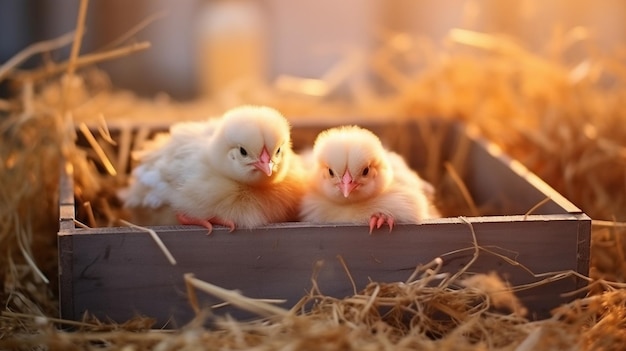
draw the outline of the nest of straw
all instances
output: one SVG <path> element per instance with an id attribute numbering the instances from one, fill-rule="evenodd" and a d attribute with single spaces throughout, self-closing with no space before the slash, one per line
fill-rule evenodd
<path id="1" fill-rule="evenodd" d="M 179 103 L 162 96 L 152 99 L 139 99 L 130 92 L 115 90 L 105 74 L 96 69 L 80 68 L 150 47 L 148 43 L 119 44 L 112 50 L 79 56 L 86 1 L 82 1 L 76 32 L 28 48 L 0 67 L 0 78 L 16 82 L 16 96 L 0 102 L 0 222 L 2 300 L 6 306 L 0 318 L 0 349 L 24 349 L 44 345 L 52 349 L 268 349 L 357 349 L 361 350 L 446 349 L 465 350 L 620 349 L 626 340 L 626 314 L 624 221 L 626 217 L 626 134 L 621 126 L 626 118 L 626 68 L 623 63 L 626 53 L 622 48 L 606 53 L 594 49 L 590 34 L 579 29 L 561 34 L 549 47 L 550 55 L 533 54 L 509 38 L 454 29 L 441 51 L 422 38 L 413 38 L 401 33 L 387 33 L 374 53 L 350 55 L 319 81 L 314 92 L 298 77 L 280 76 L 272 85 L 237 84 L 212 100 Z M 341 116 L 358 115 L 365 119 L 388 115 L 409 119 L 438 116 L 470 123 L 594 218 L 589 295 L 554 310 L 552 319 L 530 322 L 524 318 L 513 292 L 495 273 L 470 280 L 457 275 L 442 277 L 435 262 L 418 268 L 408 281 L 390 284 L 373 282 L 344 300 L 325 296 L 312 281 L 311 293 L 289 311 L 186 276 L 191 304 L 197 291 L 212 294 L 258 314 L 259 319 L 244 323 L 199 310 L 197 319 L 182 328 L 167 332 L 150 330 L 152 320 L 139 317 L 121 325 L 88 317 L 79 322 L 54 319 L 58 311 L 55 281 L 57 267 L 55 242 L 58 223 L 58 186 L 61 167 L 73 167 L 76 183 L 76 196 L 87 213 L 97 213 L 89 225 L 99 225 L 96 215 L 109 225 L 122 216 L 114 210 L 113 190 L 125 181 L 128 154 L 109 159 L 118 141 L 112 141 L 105 123 L 146 122 L 156 119 L 162 122 L 202 118 L 243 102 L 273 105 L 289 116 L 326 116 L 337 122 Z M 35 71 L 22 71 L 17 68 L 25 58 L 72 43 L 72 54 L 67 62 L 50 62 Z M 96 142 L 85 148 L 76 146 L 76 130 L 89 140 L 82 122 L 101 126 Z M 578 62 L 568 63 L 564 55 L 574 46 L 586 47 L 588 56 Z M 363 71 L 376 78 L 373 85 L 358 78 Z"/>

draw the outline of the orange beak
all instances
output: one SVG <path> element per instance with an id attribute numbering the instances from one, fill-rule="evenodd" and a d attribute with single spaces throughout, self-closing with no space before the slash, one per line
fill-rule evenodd
<path id="1" fill-rule="evenodd" d="M 341 182 L 338 186 L 345 198 L 347 198 L 352 191 L 356 188 L 357 188 L 359 184 L 353 181 L 353 179 L 349 171 L 347 169 L 341 180 Z"/>
<path id="2" fill-rule="evenodd" d="M 253 164 L 256 168 L 265 173 L 268 177 L 272 175 L 274 163 L 271 160 L 271 158 L 265 146 L 264 146 L 258 160 Z"/>

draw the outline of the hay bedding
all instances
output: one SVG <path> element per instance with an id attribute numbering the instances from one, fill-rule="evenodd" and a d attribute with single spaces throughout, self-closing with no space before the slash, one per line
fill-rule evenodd
<path id="1" fill-rule="evenodd" d="M 12 78 L 20 84 L 14 98 L 0 102 L 0 198 L 1 297 L 5 307 L 0 318 L 0 349 L 48 348 L 53 349 L 165 350 L 184 349 L 316 349 L 401 350 L 405 349 L 466 350 L 621 349 L 626 341 L 626 293 L 624 289 L 624 221 L 626 217 L 626 151 L 623 125 L 626 99 L 624 53 L 615 52 L 605 55 L 589 50 L 589 57 L 575 66 L 532 54 L 506 38 L 460 30 L 452 31 L 446 51 L 438 52 L 422 42 L 402 34 L 389 34 L 372 57 L 349 57 L 334 72 L 351 93 L 344 101 L 331 98 L 338 81 L 331 76 L 318 82 L 328 85 L 323 97 L 302 90 L 296 77 L 281 77 L 274 86 L 237 85 L 214 100 L 180 104 L 161 96 L 152 100 L 138 99 L 128 92 L 114 90 L 105 74 L 92 68 L 75 73 L 79 67 L 147 48 L 149 44 L 137 43 L 90 55 L 78 56 L 83 20 L 79 17 L 76 33 L 35 45 L 0 67 L 0 79 Z M 330 298 L 317 289 L 313 272 L 310 294 L 291 310 L 242 296 L 188 276 L 190 304 L 195 294 L 210 293 L 258 314 L 260 319 L 247 323 L 211 315 L 209 311 L 198 311 L 198 318 L 182 328 L 170 332 L 150 330 L 152 320 L 140 317 L 118 325 L 86 316 L 82 322 L 56 320 L 56 248 L 58 184 L 62 155 L 74 169 L 77 195 L 89 225 L 116 225 L 121 215 L 114 201 L 105 201 L 123 181 L 128 159 L 112 151 L 119 146 L 109 141 L 106 123 L 99 122 L 197 119 L 243 102 L 274 105 L 290 116 L 322 115 L 332 117 L 351 115 L 371 117 L 385 113 L 407 118 L 436 117 L 466 120 L 595 218 L 593 232 L 590 294 L 555 310 L 551 319 L 530 322 L 523 318 L 524 310 L 513 294 L 519 287 L 508 287 L 496 274 L 466 276 L 472 265 L 451 276 L 438 272 L 439 260 L 418 268 L 405 282 L 386 284 L 374 282 L 346 299 Z M 23 58 L 73 43 L 72 55 L 67 63 L 50 63 L 31 73 L 16 69 Z M 83 121 L 102 125 L 91 148 L 78 148 L 74 141 Z M 365 70 L 379 77 L 376 87 L 385 87 L 384 93 L 349 77 L 351 73 Z M 592 43 L 579 31 L 566 33 L 572 46 Z M 551 51 L 559 58 L 569 47 L 556 47 Z M 492 254 L 475 244 L 475 254 Z M 555 279 L 568 272 L 556 272 L 545 279 Z M 202 326 L 207 319 L 214 323 L 211 329 Z M 82 1 L 80 14 L 85 14 L 86 1 Z"/>

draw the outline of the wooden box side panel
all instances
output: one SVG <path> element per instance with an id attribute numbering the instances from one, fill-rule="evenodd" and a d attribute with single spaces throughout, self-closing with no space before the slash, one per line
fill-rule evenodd
<path id="1" fill-rule="evenodd" d="M 59 253 L 58 257 L 59 285 L 59 307 L 60 317 L 76 320 L 81 319 L 81 312 L 74 309 L 74 287 L 76 283 L 74 280 L 75 259 L 82 254 L 80 252 L 75 255 L 73 247 L 75 235 L 68 234 L 66 235 L 57 235 L 57 242 Z"/>
<path id="2" fill-rule="evenodd" d="M 476 203 L 483 205 L 485 209 L 497 209 L 497 213 L 490 210 L 489 215 L 497 215 L 503 212 L 507 214 L 524 214 L 532 208 L 547 198 L 550 200 L 534 210 L 532 214 L 557 214 L 582 213 L 582 211 L 517 161 L 513 160 L 503 153 L 501 149 L 492 143 L 476 138 L 470 130 L 466 136 L 473 141 L 469 144 L 469 151 L 465 160 L 467 169 L 464 179 Z"/>
<path id="3" fill-rule="evenodd" d="M 456 272 L 470 260 L 474 252 L 470 227 L 458 218 L 418 225 L 399 225 L 392 234 L 382 233 L 368 235 L 364 226 L 275 226 L 229 235 L 221 229 L 208 237 L 203 229 L 177 228 L 161 228 L 159 235 L 178 261 L 176 266 L 170 265 L 147 233 L 133 231 L 113 233 L 67 235 L 73 252 L 61 252 L 61 256 L 73 258 L 62 262 L 71 268 L 62 270 L 62 286 L 71 288 L 63 302 L 69 306 L 62 309 L 64 318 L 77 319 L 87 310 L 100 316 L 123 322 L 137 313 L 156 317 L 160 325 L 179 326 L 193 317 L 186 299 L 183 274 L 194 273 L 198 278 L 229 289 L 237 289 L 246 295 L 259 298 L 283 298 L 288 300 L 287 307 L 293 305 L 310 287 L 315 264 L 320 260 L 324 262 L 317 279 L 321 292 L 330 296 L 343 297 L 352 294 L 352 286 L 336 255 L 343 257 L 359 290 L 371 280 L 381 282 L 405 281 L 417 266 L 442 256 L 445 271 Z M 578 217 L 547 221 L 543 220 L 506 222 L 485 220 L 472 222 L 479 244 L 512 258 L 536 273 L 577 269 L 578 239 L 570 234 L 579 228 Z M 545 317 L 550 309 L 563 302 L 558 294 L 577 289 L 578 281 L 570 278 L 519 293 L 524 303 L 537 316 Z M 482 272 L 497 271 L 516 286 L 538 280 L 522 269 L 505 263 L 502 259 L 483 252 L 469 271 Z M 215 312 L 247 316 L 233 309 L 223 309 Z M 209 304 L 221 302 L 205 296 L 202 303 Z"/>
<path id="4" fill-rule="evenodd" d="M 585 276 L 589 276 L 591 252 L 591 228 L 592 222 L 591 218 L 584 214 L 579 215 L 580 220 L 578 221 L 577 240 L 578 245 L 577 252 L 577 266 L 576 271 Z M 578 282 L 578 287 L 582 288 L 587 285 L 586 281 L 579 279 Z"/>

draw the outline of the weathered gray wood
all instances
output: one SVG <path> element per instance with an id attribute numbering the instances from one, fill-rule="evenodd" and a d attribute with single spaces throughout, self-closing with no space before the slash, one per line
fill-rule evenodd
<path id="1" fill-rule="evenodd" d="M 458 219 L 444 219 L 417 225 L 400 225 L 390 234 L 383 230 L 369 236 L 366 226 L 315 226 L 303 224 L 270 227 L 230 234 L 223 230 L 217 230 L 209 237 L 204 229 L 184 227 L 159 227 L 159 235 L 178 261 L 176 266 L 170 265 L 147 233 L 129 230 L 123 233 L 103 230 L 77 230 L 76 234 L 60 236 L 62 258 L 71 256 L 72 272 L 64 270 L 61 278 L 65 296 L 71 299 L 62 301 L 64 317 L 79 318 L 84 310 L 122 322 L 137 313 L 150 314 L 164 325 L 168 320 L 180 325 L 192 317 L 184 289 L 183 274 L 191 272 L 199 278 L 229 289 L 238 289 L 248 296 L 262 298 L 286 298 L 288 307 L 303 296 L 311 284 L 314 263 L 323 259 L 324 265 L 317 280 L 323 293 L 338 297 L 348 296 L 353 289 L 336 255 L 342 255 L 359 289 L 371 279 L 378 282 L 406 281 L 416 266 L 443 255 L 445 271 L 455 272 L 467 263 L 473 254 L 473 249 L 447 256 L 448 252 L 473 247 L 470 226 Z M 534 216 L 531 220 L 513 216 L 505 222 L 495 217 L 470 218 L 479 244 L 515 259 L 536 273 L 577 269 L 578 242 L 570 237 L 577 233 L 585 215 L 554 215 L 550 216 Z M 563 301 L 558 294 L 577 289 L 581 283 L 572 278 L 519 293 L 524 303 L 538 316 L 546 316 L 549 310 Z M 494 256 L 482 252 L 478 261 L 471 267 L 470 272 L 487 272 L 495 269 L 515 285 L 536 281 L 534 277 Z M 207 297 L 205 303 L 220 302 Z"/>
<path id="2" fill-rule="evenodd" d="M 491 204 L 490 208 L 496 208 L 508 214 L 523 214 L 548 196 L 551 200 L 535 210 L 533 214 L 553 214 L 582 213 L 579 209 L 518 162 L 501 153 L 500 149 L 481 140 L 470 144 L 470 149 L 467 160 L 468 170 L 464 180 L 471 191 L 474 201 L 480 204 Z"/>
<path id="3" fill-rule="evenodd" d="M 368 281 L 389 282 L 406 280 L 418 264 L 426 263 L 443 254 L 445 271 L 456 272 L 472 258 L 472 238 L 469 226 L 458 218 L 431 220 L 419 225 L 398 225 L 391 234 L 381 230 L 370 236 L 365 226 L 344 225 L 340 226 L 288 223 L 250 230 L 239 230 L 231 235 L 219 228 L 209 237 L 204 229 L 188 226 L 154 228 L 179 263 L 172 267 L 147 233 L 127 228 L 78 229 L 73 227 L 73 213 L 68 206 L 73 194 L 64 194 L 61 218 L 59 241 L 61 316 L 78 320 L 86 309 L 102 318 L 109 317 L 121 323 L 137 313 L 157 318 L 159 325 L 180 326 L 192 317 L 183 282 L 183 273 L 194 273 L 198 278 L 229 289 L 239 289 L 246 295 L 259 298 L 286 298 L 288 308 L 310 289 L 314 264 L 319 260 L 325 261 L 317 279 L 321 292 L 340 298 L 352 294 L 352 286 L 337 258 L 341 254 L 360 290 Z M 479 206 L 491 204 L 501 211 L 491 216 L 468 218 L 477 234 L 478 243 L 516 260 L 536 273 L 570 270 L 588 274 L 591 221 L 579 209 L 518 163 L 500 154 L 487 143 L 470 136 L 464 180 Z M 403 122 L 399 125 L 387 123 L 370 126 L 390 148 L 416 150 L 420 152 L 404 154 L 415 169 L 422 169 L 428 162 L 451 160 L 465 135 L 460 126 L 431 125 Z M 569 278 L 518 293 L 535 317 L 546 317 L 549 311 L 565 300 L 558 295 L 584 286 L 584 281 Z M 470 272 L 497 271 L 515 285 L 536 281 L 533 276 L 493 255 L 482 253 Z M 310 144 L 317 133 L 329 126 L 309 125 L 296 128 L 293 133 L 302 146 Z M 428 150 L 418 128 L 431 128 L 442 135 L 440 150 Z M 553 199 L 525 218 L 522 214 L 547 197 Z M 222 308 L 216 313 L 232 313 L 241 317 L 248 316 L 232 308 Z M 222 302 L 201 294 L 204 305 Z M 61 191 L 71 191 L 71 180 L 66 179 Z M 445 254 L 465 248 L 469 249 L 450 255 Z"/>

